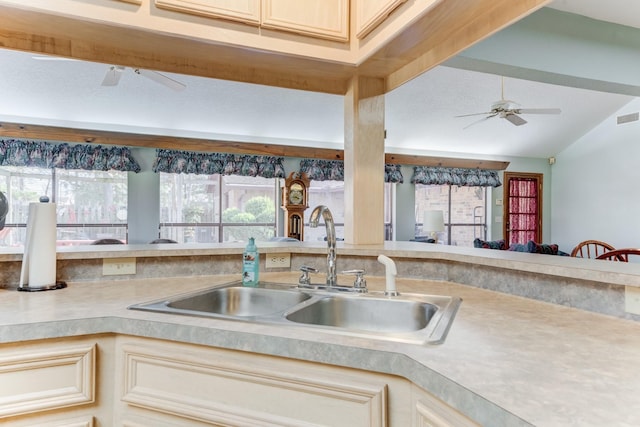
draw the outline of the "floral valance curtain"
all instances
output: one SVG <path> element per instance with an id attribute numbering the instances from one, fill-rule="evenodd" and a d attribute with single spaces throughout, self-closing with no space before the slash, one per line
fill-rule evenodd
<path id="1" fill-rule="evenodd" d="M 460 168 L 434 167 L 428 167 L 416 166 L 414 169 L 414 174 L 411 181 L 413 183 L 429 185 L 446 185 L 471 186 L 498 187 L 502 185 L 497 170 L 474 169 Z"/>
<path id="2" fill-rule="evenodd" d="M 227 175 L 258 176 L 266 178 L 284 178 L 285 174 L 282 157 L 261 156 L 214 153 L 194 152 L 158 149 L 153 168 L 153 172 L 200 174 L 218 174 Z"/>
<path id="3" fill-rule="evenodd" d="M 326 181 L 324 180 L 344 181 L 344 162 L 339 160 L 304 159 L 300 163 L 300 172 L 305 172 L 311 180 Z M 386 164 L 385 167 L 385 182 L 396 183 L 403 183 L 403 176 L 400 169 L 400 165 Z"/>
<path id="4" fill-rule="evenodd" d="M 138 172 L 142 169 L 132 156 L 128 148 L 115 146 L 105 147 L 98 145 L 70 145 L 66 143 L 57 144 L 39 141 L 5 140 L 0 140 L 0 166 L 23 166 L 47 168 L 94 170 L 112 170 Z"/>

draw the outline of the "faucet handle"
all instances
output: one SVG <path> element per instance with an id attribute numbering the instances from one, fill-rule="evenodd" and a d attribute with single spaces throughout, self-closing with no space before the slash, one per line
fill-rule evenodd
<path id="1" fill-rule="evenodd" d="M 310 278 L 309 273 L 317 273 L 318 271 L 316 268 L 304 265 L 303 265 L 298 269 L 303 272 L 302 273 L 301 277 L 299 279 L 299 285 L 310 285 L 311 281 Z"/>
<path id="2" fill-rule="evenodd" d="M 365 270 L 363 269 L 355 269 L 351 270 L 347 270 L 342 272 L 343 274 L 354 275 L 356 276 L 354 282 L 353 287 L 360 292 L 367 292 L 366 278 L 364 278 Z"/>

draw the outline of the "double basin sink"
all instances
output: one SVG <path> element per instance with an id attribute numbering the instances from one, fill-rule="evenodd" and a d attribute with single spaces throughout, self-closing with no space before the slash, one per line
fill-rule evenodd
<path id="1" fill-rule="evenodd" d="M 243 287 L 240 282 L 233 282 L 207 289 L 151 302 L 133 305 L 129 309 L 260 323 L 316 328 L 330 333 L 418 344 L 439 344 L 444 342 L 462 299 L 456 297 L 415 294 L 403 294 L 389 298 L 382 292 L 359 293 L 304 289 L 294 285 L 262 282 L 256 287 Z"/>

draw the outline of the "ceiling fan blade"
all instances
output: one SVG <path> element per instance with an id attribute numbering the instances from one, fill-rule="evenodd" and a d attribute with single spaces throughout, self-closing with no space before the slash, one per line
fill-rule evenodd
<path id="1" fill-rule="evenodd" d="M 106 73 L 104 78 L 102 82 L 102 86 L 113 86 L 117 85 L 120 79 L 125 68 L 121 66 L 110 66 Z"/>
<path id="2" fill-rule="evenodd" d="M 523 119 L 519 116 L 516 114 L 512 113 L 508 113 L 503 116 L 503 117 L 513 124 L 517 126 L 519 126 L 523 125 L 527 123 L 527 121 Z"/>
<path id="3" fill-rule="evenodd" d="M 485 121 L 491 118 L 496 116 L 496 114 L 491 113 L 491 114 L 481 119 L 471 123 L 463 128 L 463 130 L 480 123 Z"/>
<path id="4" fill-rule="evenodd" d="M 495 114 L 495 111 L 491 111 L 487 112 L 475 113 L 469 114 L 453 116 L 456 118 L 467 117 L 481 115 L 490 115 Z"/>
<path id="5" fill-rule="evenodd" d="M 559 114 L 561 113 L 561 109 L 557 108 L 541 108 L 537 109 L 515 109 L 514 112 L 518 114 Z"/>
<path id="6" fill-rule="evenodd" d="M 158 72 L 149 70 L 141 69 L 135 69 L 134 71 L 138 74 L 146 77 L 158 83 L 177 91 L 185 90 L 186 85 L 165 75 Z"/>

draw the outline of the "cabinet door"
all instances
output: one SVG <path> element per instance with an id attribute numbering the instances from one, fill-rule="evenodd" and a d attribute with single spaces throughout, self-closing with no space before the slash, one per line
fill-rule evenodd
<path id="1" fill-rule="evenodd" d="M 236 21 L 254 25 L 259 25 L 260 21 L 260 8 L 259 0 L 155 0 L 155 5 L 159 8 L 168 9 L 192 14 Z"/>
<path id="2" fill-rule="evenodd" d="M 122 403 L 121 415 L 126 419 L 133 420 L 136 409 L 143 408 L 148 413 L 165 414 L 173 420 L 181 418 L 218 425 L 262 426 L 267 425 L 296 427 L 322 425 L 353 427 L 383 427 L 387 425 L 387 378 L 375 378 L 348 369 L 323 367 L 312 364 L 246 353 L 171 343 L 142 344 L 140 340 L 127 339 L 120 349 L 122 366 L 118 368 Z"/>
<path id="3" fill-rule="evenodd" d="M 349 0 L 262 0 L 262 27 L 292 32 L 327 39 L 341 41 L 348 41 L 349 21 Z"/>
<path id="4" fill-rule="evenodd" d="M 96 372 L 95 364 L 96 354 L 96 344 L 71 345 L 50 343 L 41 346 L 34 346 L 27 351 L 20 348 L 6 350 L 2 348 L 0 355 L 0 419 L 41 412 L 95 402 Z"/>
<path id="5" fill-rule="evenodd" d="M 414 385 L 413 388 L 413 426 L 416 427 L 482 427 L 472 420 L 429 393 Z"/>
<path id="6" fill-rule="evenodd" d="M 363 38 L 383 21 L 393 10 L 406 1 L 407 0 L 357 0 L 356 7 L 356 35 L 359 39 Z"/>

